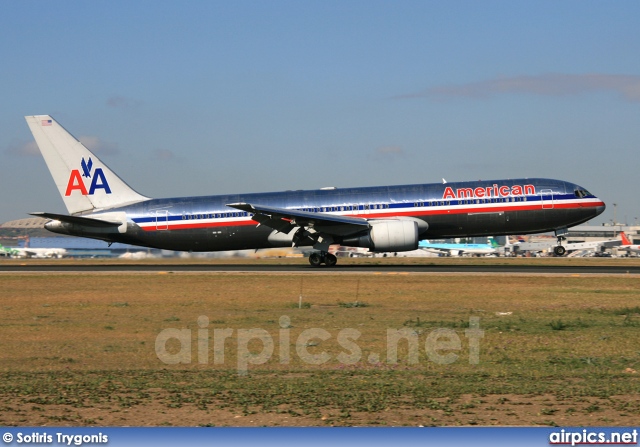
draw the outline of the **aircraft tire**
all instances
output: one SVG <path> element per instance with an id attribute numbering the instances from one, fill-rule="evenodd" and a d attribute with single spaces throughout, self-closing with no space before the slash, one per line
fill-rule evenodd
<path id="1" fill-rule="evenodd" d="M 314 267 L 318 267 L 322 265 L 323 260 L 320 254 L 316 253 L 311 253 L 309 257 L 309 263 Z"/>
<path id="2" fill-rule="evenodd" d="M 559 245 L 555 247 L 554 248 L 554 254 L 557 256 L 564 256 L 566 252 L 566 251 L 565 247 Z"/>
<path id="3" fill-rule="evenodd" d="M 335 255 L 331 254 L 326 254 L 325 257 L 325 264 L 327 267 L 331 267 L 335 266 L 337 262 L 337 258 Z"/>

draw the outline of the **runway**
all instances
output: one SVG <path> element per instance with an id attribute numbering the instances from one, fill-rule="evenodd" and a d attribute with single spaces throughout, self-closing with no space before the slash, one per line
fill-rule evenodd
<path id="1" fill-rule="evenodd" d="M 179 272 L 201 272 L 294 273 L 316 274 L 327 273 L 335 274 L 346 273 L 465 273 L 476 274 L 480 273 L 513 274 L 610 274 L 618 275 L 627 274 L 640 275 L 640 265 L 575 265 L 512 265 L 470 264 L 442 265 L 430 264 L 345 264 L 329 268 L 323 267 L 315 268 L 305 264 L 235 263 L 212 263 L 138 264 L 82 264 L 4 264 L 0 263 L 0 272 L 14 273 L 23 272 L 37 272 L 46 273 L 65 272 L 69 273 L 116 272 L 128 273 Z"/>

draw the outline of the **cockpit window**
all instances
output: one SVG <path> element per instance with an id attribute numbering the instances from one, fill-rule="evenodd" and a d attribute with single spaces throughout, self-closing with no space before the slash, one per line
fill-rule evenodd
<path id="1" fill-rule="evenodd" d="M 579 198 L 583 198 L 591 195 L 587 190 L 583 189 L 576 189 L 574 192 L 575 196 Z"/>

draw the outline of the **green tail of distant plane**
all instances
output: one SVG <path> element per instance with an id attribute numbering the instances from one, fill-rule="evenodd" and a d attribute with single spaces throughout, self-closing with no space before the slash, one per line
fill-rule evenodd
<path id="1" fill-rule="evenodd" d="M 11 248 L 7 247 L 4 247 L 1 243 L 0 246 L 0 252 L 2 252 L 6 255 L 13 255 L 18 253 L 17 251 Z"/>

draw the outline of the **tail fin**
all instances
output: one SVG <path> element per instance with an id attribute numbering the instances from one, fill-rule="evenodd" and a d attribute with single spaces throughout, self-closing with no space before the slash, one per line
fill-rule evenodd
<path id="1" fill-rule="evenodd" d="M 632 245 L 631 241 L 628 238 L 624 232 L 621 232 L 620 235 L 621 235 L 622 245 Z"/>
<path id="2" fill-rule="evenodd" d="M 55 121 L 51 116 L 45 115 L 38 116 L 25 116 L 27 123 L 42 154 L 65 204 L 69 213 L 74 214 L 86 211 L 107 209 L 147 200 L 148 198 L 137 193 L 115 174 L 80 142 Z"/>
<path id="3" fill-rule="evenodd" d="M 495 249 L 500 247 L 500 246 L 496 240 L 492 237 L 490 239 L 489 237 L 489 242 L 491 246 L 491 247 Z M 507 238 L 508 240 L 508 237 Z"/>

